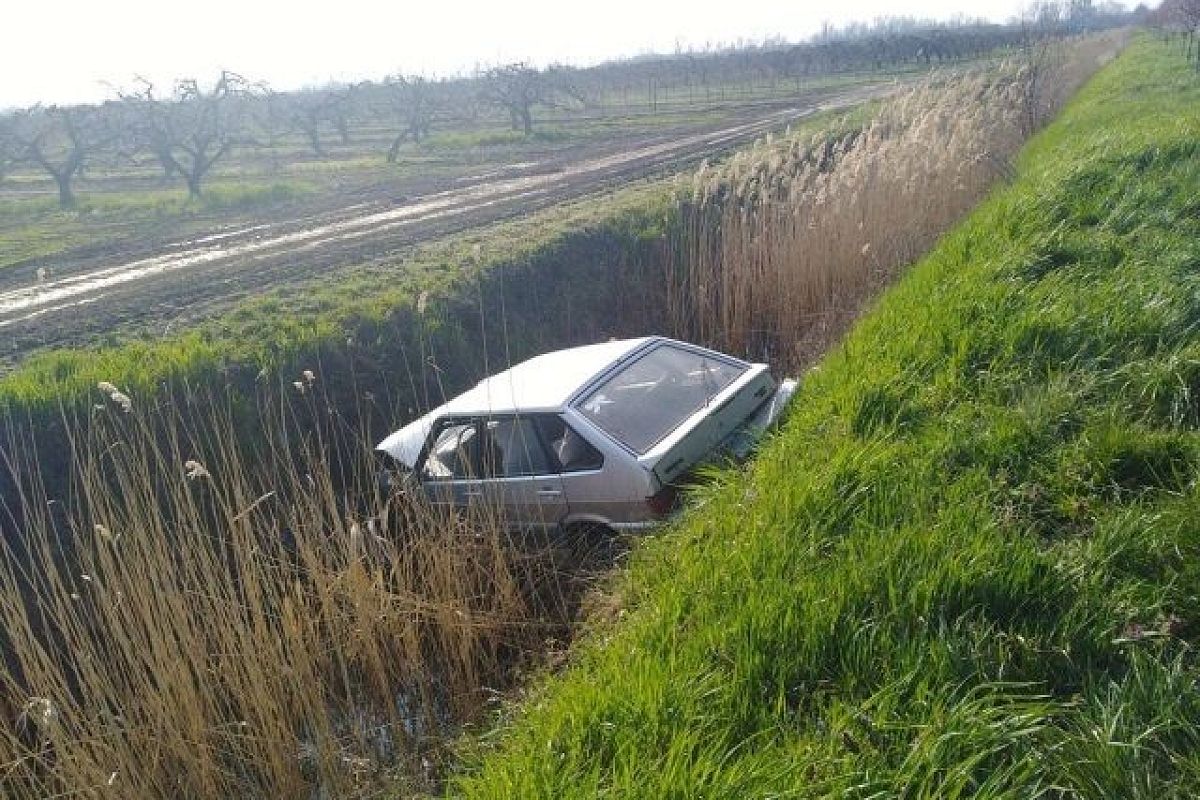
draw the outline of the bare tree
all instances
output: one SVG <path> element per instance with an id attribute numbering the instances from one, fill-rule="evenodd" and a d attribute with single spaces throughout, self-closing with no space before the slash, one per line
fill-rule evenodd
<path id="1" fill-rule="evenodd" d="M 306 90 L 292 94 L 288 118 L 292 125 L 302 133 L 308 141 L 311 149 L 316 157 L 323 157 L 327 155 L 322 139 L 323 132 L 329 119 L 328 110 L 330 102 L 329 94 L 320 90 Z"/>
<path id="2" fill-rule="evenodd" d="M 165 184 L 180 170 L 172 152 L 175 140 L 169 104 L 155 98 L 153 82 L 138 75 L 135 79 L 136 88 L 118 91 L 118 96 L 124 111 L 123 130 L 127 155 L 131 155 L 138 150 L 146 150 L 156 159 L 162 171 L 161 178 Z"/>
<path id="3" fill-rule="evenodd" d="M 387 163 L 393 163 L 397 160 L 400 148 L 404 141 L 410 139 L 415 143 L 419 143 L 421 139 L 429 135 L 436 107 L 433 86 L 423 76 L 406 76 L 399 74 L 386 78 L 384 85 L 393 114 L 400 120 L 400 128 L 387 151 Z"/>
<path id="4" fill-rule="evenodd" d="M 201 195 L 202 181 L 217 162 L 229 154 L 244 134 L 240 118 L 246 110 L 241 100 L 252 91 L 247 81 L 235 73 L 223 71 L 214 85 L 206 90 L 194 79 L 182 80 L 176 87 L 173 118 L 177 140 L 172 152 L 176 167 L 187 183 L 190 197 L 197 198 Z"/>
<path id="5" fill-rule="evenodd" d="M 203 88 L 195 78 L 178 81 L 171 99 L 154 98 L 151 87 L 136 98 L 134 106 L 139 113 L 139 134 L 144 147 L 154 153 L 167 173 L 176 172 L 185 180 L 191 198 L 201 197 L 203 181 L 214 165 L 229 154 L 236 144 L 245 140 L 244 119 L 247 109 L 245 100 L 252 90 L 247 81 L 235 73 L 223 71 L 211 88 Z"/>
<path id="6" fill-rule="evenodd" d="M 484 99 L 506 110 L 509 114 L 513 130 L 522 130 L 527 137 L 533 132 L 533 109 L 539 106 L 549 108 L 560 107 L 570 100 L 580 101 L 579 93 L 566 79 L 564 71 L 560 69 L 539 70 L 524 62 L 519 62 L 492 68 L 483 75 L 483 87 L 482 92 Z"/>
<path id="7" fill-rule="evenodd" d="M 360 90 L 362 84 L 350 84 L 345 86 L 325 89 L 328 99 L 326 110 L 327 118 L 337 133 L 343 146 L 351 145 L 350 126 L 356 116 L 357 110 L 357 101 Z"/>
<path id="8" fill-rule="evenodd" d="M 1185 40 L 1188 59 L 1193 61 L 1200 70 L 1200 47 L 1197 47 L 1197 40 L 1200 36 L 1200 0 L 1166 0 L 1160 10 L 1167 18 L 1171 27 L 1179 31 Z"/>
<path id="9" fill-rule="evenodd" d="M 1064 11 L 1065 21 L 1069 29 L 1074 33 L 1081 33 L 1091 28 L 1099 10 L 1093 0 L 1069 0 Z"/>
<path id="10" fill-rule="evenodd" d="M 38 167 L 55 181 L 58 191 L 60 207 L 65 210 L 77 205 L 72 183 L 83 169 L 89 157 L 101 146 L 105 136 L 98 110 L 93 107 L 36 106 L 19 114 L 14 120 L 11 130 L 20 158 Z"/>
<path id="11" fill-rule="evenodd" d="M 260 135 L 257 144 L 264 145 L 268 153 L 271 172 L 278 172 L 281 167 L 278 148 L 281 138 L 293 129 L 292 102 L 290 93 L 277 92 L 262 84 L 260 93 L 256 102 L 252 103 L 250 116 L 254 130 Z"/>
<path id="12" fill-rule="evenodd" d="M 350 127 L 354 114 L 354 102 L 358 87 L 354 84 L 349 86 L 306 90 L 282 96 L 290 100 L 288 119 L 293 127 L 303 133 L 315 155 L 323 158 L 327 153 L 322 137 L 327 130 L 336 133 L 343 145 L 350 145 Z"/>

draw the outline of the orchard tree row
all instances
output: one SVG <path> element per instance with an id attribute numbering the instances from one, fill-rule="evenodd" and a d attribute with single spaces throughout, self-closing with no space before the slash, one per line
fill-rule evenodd
<path id="1" fill-rule="evenodd" d="M 273 148 L 288 135 L 298 137 L 315 158 L 324 158 L 335 143 L 347 147 L 364 131 L 385 132 L 377 147 L 389 163 L 397 160 L 405 142 L 419 144 L 436 129 L 464 129 L 494 117 L 526 137 L 534 133 L 537 109 L 593 111 L 644 103 L 656 111 L 660 97 L 672 95 L 680 102 L 708 102 L 731 86 L 797 87 L 820 76 L 945 65 L 1030 47 L 1030 39 L 1079 34 L 1145 19 L 1149 12 L 1143 7 L 1132 13 L 1115 3 L 1064 0 L 1034 3 L 1023 17 L 1005 25 L 966 20 L 946 24 L 899 18 L 839 29 L 827 28 L 807 42 L 792 44 L 776 40 L 686 49 L 674 53 L 615 61 L 587 68 L 516 63 L 477 69 L 472 75 L 440 79 L 398 74 L 376 81 L 284 92 L 226 70 L 208 81 L 187 77 L 166 88 L 137 77 L 102 104 L 82 106 L 37 106 L 0 115 L 0 182 L 15 168 L 40 171 L 54 181 L 62 208 L 75 206 L 75 180 L 91 166 L 155 163 L 164 181 L 181 180 L 192 198 L 200 197 L 213 169 L 238 148 Z M 1189 50 L 1198 26 L 1197 0 L 1167 0 L 1156 14 L 1188 33 Z"/>

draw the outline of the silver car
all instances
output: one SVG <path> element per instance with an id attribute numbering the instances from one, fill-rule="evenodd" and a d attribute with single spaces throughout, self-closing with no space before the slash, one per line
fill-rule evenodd
<path id="1" fill-rule="evenodd" d="M 785 409 L 797 385 L 792 379 L 776 383 L 766 365 L 749 363 L 704 348 L 658 336 L 577 347 L 540 355 L 493 376 L 385 438 L 376 449 L 435 505 L 459 508 L 482 503 L 499 509 L 513 527 L 640 529 L 654 524 L 675 509 L 678 488 L 700 464 L 726 457 L 743 458 Z"/>

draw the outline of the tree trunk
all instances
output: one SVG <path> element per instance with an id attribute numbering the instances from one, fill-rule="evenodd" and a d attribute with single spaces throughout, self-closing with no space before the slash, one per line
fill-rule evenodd
<path id="1" fill-rule="evenodd" d="M 533 130 L 533 125 L 532 116 L 530 108 L 527 106 L 522 108 L 520 114 L 525 136 L 527 137 L 531 135 Z"/>
<path id="2" fill-rule="evenodd" d="M 160 183 L 165 184 L 169 182 L 176 170 L 176 165 L 173 158 L 169 152 L 164 152 L 160 151 L 156 153 L 156 157 L 159 162 L 162 173 L 160 177 Z"/>
<path id="3" fill-rule="evenodd" d="M 316 156 L 323 159 L 327 155 L 322 144 L 319 131 L 315 129 L 309 129 L 306 133 L 311 148 Z"/>
<path id="4" fill-rule="evenodd" d="M 73 175 L 70 173 L 65 172 L 63 173 L 57 173 L 53 175 L 58 188 L 60 209 L 64 210 L 68 210 L 76 207 L 76 198 L 73 192 L 71 184 Z"/>
<path id="5" fill-rule="evenodd" d="M 407 136 L 407 131 L 398 135 L 393 141 L 387 153 L 386 159 L 388 163 L 394 163 L 397 161 L 401 145 Z"/>
<path id="6" fill-rule="evenodd" d="M 189 199 L 194 200 L 200 199 L 201 195 L 202 173 L 192 172 L 185 175 L 185 179 L 187 184 L 189 195 Z"/>

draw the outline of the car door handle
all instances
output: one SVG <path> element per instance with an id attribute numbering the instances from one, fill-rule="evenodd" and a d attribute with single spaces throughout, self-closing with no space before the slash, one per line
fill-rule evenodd
<path id="1" fill-rule="evenodd" d="M 548 488 L 546 488 L 537 490 L 537 496 L 544 498 L 556 498 L 561 497 L 562 493 L 561 490 Z"/>
<path id="2" fill-rule="evenodd" d="M 464 497 L 469 498 L 479 498 L 483 496 L 482 491 L 474 490 L 476 491 L 466 491 L 463 493 Z"/>

